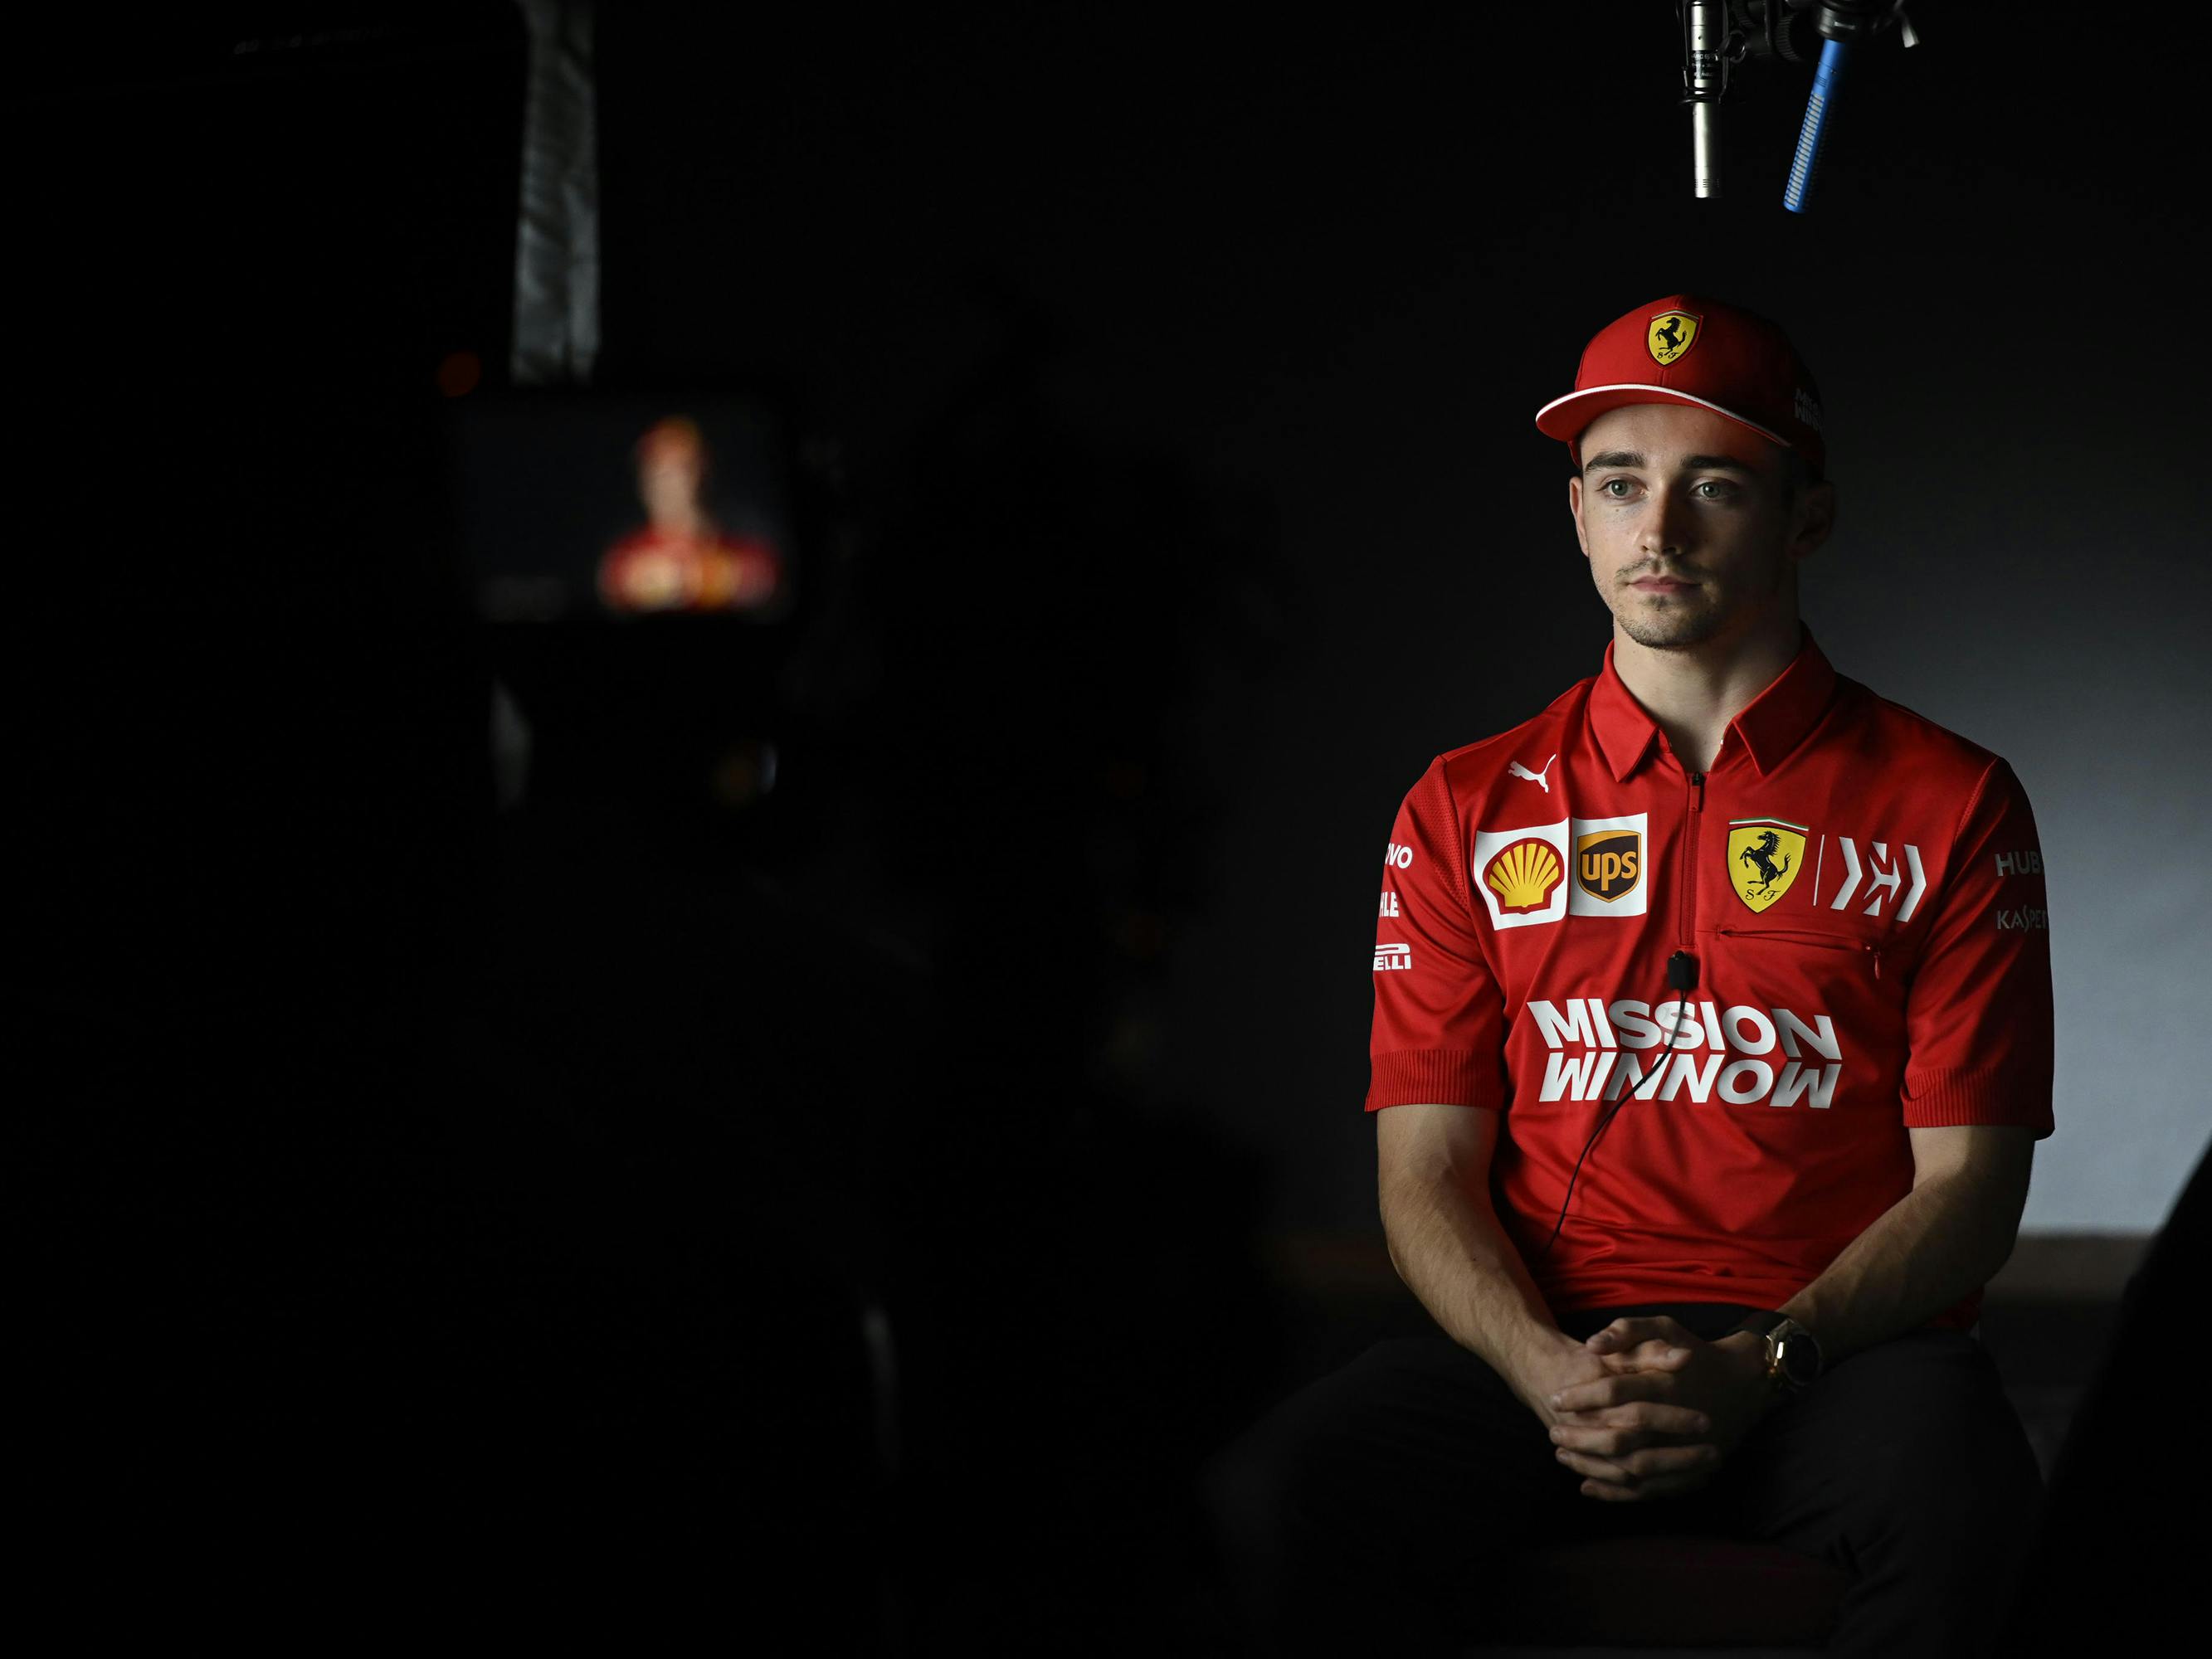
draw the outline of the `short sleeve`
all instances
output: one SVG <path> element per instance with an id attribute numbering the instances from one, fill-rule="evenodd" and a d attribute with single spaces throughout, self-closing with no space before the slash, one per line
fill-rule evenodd
<path id="1" fill-rule="evenodd" d="M 2031 1127 L 2039 1140 L 2053 1133 L 2053 1004 L 2046 887 L 2039 840 L 2027 797 L 2008 764 L 1998 758 L 1985 771 L 1961 823 L 1941 897 L 1908 992 L 1902 1121 L 1908 1128 L 1983 1124 Z"/>
<path id="2" fill-rule="evenodd" d="M 1502 993 L 1488 967 L 1464 879 L 1464 844 L 1440 759 L 1430 768 L 1401 804 L 1384 858 L 1374 969 L 1375 993 L 1367 1110 L 1405 1103 L 1442 1103 L 1504 1109 L 1509 1100 L 1503 1053 L 1504 1018 Z"/>

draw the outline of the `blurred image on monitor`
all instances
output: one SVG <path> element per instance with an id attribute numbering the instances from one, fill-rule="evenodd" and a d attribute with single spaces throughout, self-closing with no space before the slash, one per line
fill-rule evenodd
<path id="1" fill-rule="evenodd" d="M 464 561 L 478 613 L 497 623 L 622 618 L 665 613 L 710 614 L 772 623 L 789 611 L 796 573 L 781 425 L 766 400 L 735 393 L 667 395 L 546 390 L 456 400 L 450 430 Z"/>

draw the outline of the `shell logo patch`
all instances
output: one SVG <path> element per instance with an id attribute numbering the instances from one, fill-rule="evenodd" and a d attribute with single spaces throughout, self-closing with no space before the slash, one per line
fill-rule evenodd
<path id="1" fill-rule="evenodd" d="M 1500 929 L 1556 922 L 1566 915 L 1572 883 L 1569 881 L 1569 820 L 1563 818 L 1553 823 L 1500 830 L 1477 830 L 1473 854 L 1475 890 L 1480 893 L 1493 927 Z"/>
<path id="2" fill-rule="evenodd" d="M 1510 844 L 1490 861 L 1483 878 L 1485 884 L 1498 894 L 1500 909 L 1514 914 L 1522 914 L 1544 907 L 1563 873 L 1557 851 L 1547 841 L 1526 839 Z"/>
<path id="3" fill-rule="evenodd" d="M 1652 358 L 1662 367 L 1669 366 L 1689 350 L 1698 336 L 1702 318 L 1683 311 L 1672 310 L 1658 313 L 1650 319 L 1647 331 L 1647 347 Z"/>
<path id="4" fill-rule="evenodd" d="M 1808 828 L 1775 818 L 1730 821 L 1728 842 L 1729 868 L 1731 884 L 1743 902 L 1754 913 L 1762 913 L 1780 899 L 1794 883 L 1802 862 Z"/>

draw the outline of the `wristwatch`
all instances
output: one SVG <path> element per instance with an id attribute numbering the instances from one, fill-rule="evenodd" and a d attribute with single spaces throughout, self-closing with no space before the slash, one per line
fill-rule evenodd
<path id="1" fill-rule="evenodd" d="M 1765 1345 L 1766 1378 L 1771 1387 L 1785 1398 L 1801 1394 L 1823 1373 L 1824 1358 L 1816 1336 L 1797 1321 L 1777 1311 L 1751 1313 L 1729 1334 L 1747 1330 L 1762 1335 Z"/>

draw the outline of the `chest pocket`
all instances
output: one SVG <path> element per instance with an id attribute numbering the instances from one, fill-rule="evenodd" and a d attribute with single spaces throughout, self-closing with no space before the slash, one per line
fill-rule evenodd
<path id="1" fill-rule="evenodd" d="M 1854 968 L 1868 973 L 1875 980 L 1883 979 L 1887 957 L 1888 972 L 1893 975 L 1900 965 L 1897 947 L 1840 934 L 1800 929 L 1754 929 L 1723 926 L 1711 930 L 1717 936 L 1729 939 L 1731 947 L 1805 953 L 1805 965 L 1826 974 L 1851 971 Z M 1826 963 L 1811 956 L 1813 952 L 1834 953 Z"/>

